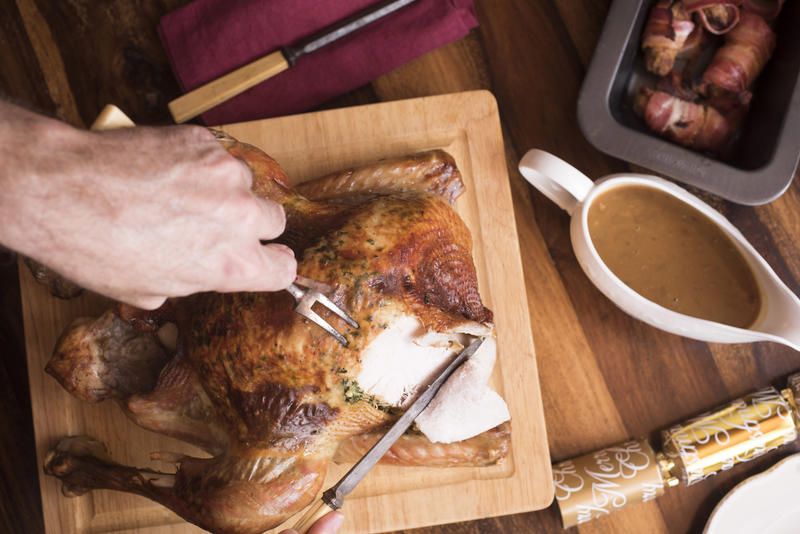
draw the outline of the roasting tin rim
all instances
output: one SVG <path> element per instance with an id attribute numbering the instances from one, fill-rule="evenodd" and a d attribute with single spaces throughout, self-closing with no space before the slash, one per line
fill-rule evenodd
<path id="1" fill-rule="evenodd" d="M 632 70 L 644 21 L 641 11 L 649 8 L 650 0 L 614 0 L 610 8 L 594 54 L 579 94 L 577 113 L 580 129 L 587 140 L 599 150 L 610 155 L 641 166 L 679 181 L 710 192 L 733 202 L 749 205 L 765 204 L 779 197 L 790 185 L 800 157 L 800 84 L 797 77 L 792 81 L 793 87 L 783 122 L 775 141 L 772 154 L 763 166 L 750 170 L 740 168 L 650 134 L 635 130 L 619 121 L 612 112 L 611 94 L 618 79 L 630 79 L 630 71 L 623 71 L 627 65 Z"/>

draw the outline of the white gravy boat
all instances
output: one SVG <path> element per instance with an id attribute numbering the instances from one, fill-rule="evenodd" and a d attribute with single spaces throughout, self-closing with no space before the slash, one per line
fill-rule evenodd
<path id="1" fill-rule="evenodd" d="M 654 176 L 630 173 L 608 175 L 594 182 L 572 166 L 549 153 L 536 149 L 527 152 L 520 162 L 519 169 L 524 178 L 571 215 L 570 234 L 574 252 L 582 269 L 599 290 L 626 313 L 655 327 L 679 335 L 703 341 L 725 343 L 770 341 L 785 344 L 800 352 L 800 300 L 778 277 L 766 262 L 736 228 L 717 211 L 690 193 L 670 182 Z M 761 296 L 761 309 L 753 324 L 746 329 L 694 317 L 673 311 L 643 297 L 620 280 L 602 261 L 590 237 L 587 219 L 589 208 L 597 196 L 613 188 L 626 185 L 645 186 L 663 191 L 693 207 L 715 223 L 732 240 L 748 263 L 756 279 Z"/>

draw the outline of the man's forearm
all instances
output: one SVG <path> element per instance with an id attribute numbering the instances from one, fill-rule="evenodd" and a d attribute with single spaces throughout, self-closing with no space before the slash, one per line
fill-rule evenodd
<path id="1" fill-rule="evenodd" d="M 51 225 L 42 224 L 42 217 L 51 216 L 57 200 L 59 185 L 58 177 L 75 157 L 74 152 L 79 142 L 80 132 L 62 122 L 39 115 L 9 103 L 0 100 L 0 161 L 4 162 L 0 169 L 0 244 L 32 256 L 37 256 L 36 251 L 45 246 L 53 239 Z"/>
<path id="2" fill-rule="evenodd" d="M 205 128 L 195 126 L 139 127 L 99 133 L 80 130 L 0 101 L 0 243 L 38 260 L 81 286 L 140 307 L 156 307 L 167 297 L 208 290 L 231 291 L 257 291 L 283 289 L 294 279 L 296 263 L 291 251 L 277 245 L 260 246 L 260 241 L 276 238 L 283 230 L 285 217 L 280 204 L 256 197 L 251 191 L 252 177 L 249 168 L 228 154 Z"/>

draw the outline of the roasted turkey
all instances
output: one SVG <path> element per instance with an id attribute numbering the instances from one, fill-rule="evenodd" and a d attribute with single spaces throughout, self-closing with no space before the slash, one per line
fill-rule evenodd
<path id="1" fill-rule="evenodd" d="M 87 437 L 66 437 L 45 457 L 45 471 L 62 479 L 64 494 L 77 495 L 93 489 L 112 489 L 136 493 L 161 503 L 196 525 L 215 533 L 260 533 L 277 525 L 305 507 L 319 491 L 330 461 L 352 462 L 365 452 L 425 384 L 473 335 L 489 338 L 480 352 L 464 365 L 414 426 L 382 460 L 401 465 L 478 466 L 494 464 L 507 455 L 510 439 L 508 412 L 501 398 L 485 385 L 493 365 L 492 312 L 482 305 L 472 258 L 470 232 L 450 205 L 464 188 L 452 157 L 438 150 L 336 173 L 293 188 L 279 164 L 258 149 L 218 133 L 221 144 L 252 167 L 255 193 L 284 205 L 288 228 L 279 241 L 293 248 L 298 259 L 298 273 L 332 287 L 331 299 L 356 319 L 360 328 L 352 329 L 324 309 L 319 313 L 348 337 L 346 347 L 293 310 L 294 299 L 287 293 L 204 293 L 170 301 L 151 313 L 121 305 L 98 318 L 77 320 L 61 335 L 47 369 L 71 394 L 92 403 L 115 398 L 127 416 L 143 427 L 197 445 L 212 455 L 209 459 L 154 452 L 152 457 L 176 463 L 175 474 L 117 465 L 106 455 L 102 444 Z"/>

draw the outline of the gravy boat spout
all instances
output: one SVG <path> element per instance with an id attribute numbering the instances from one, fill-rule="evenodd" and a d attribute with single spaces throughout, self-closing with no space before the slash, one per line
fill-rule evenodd
<path id="1" fill-rule="evenodd" d="M 752 264 L 757 277 L 762 295 L 763 303 L 761 313 L 753 325 L 748 330 L 761 336 L 757 340 L 773 341 L 787 345 L 800 352 L 800 300 L 777 276 L 761 256 L 754 252 L 753 263 L 760 262 L 763 271 Z"/>
<path id="2" fill-rule="evenodd" d="M 518 167 L 524 178 L 571 215 L 570 232 L 574 252 L 579 263 L 586 274 L 599 290 L 626 313 L 655 327 L 678 335 L 709 342 L 729 343 L 763 341 L 771 341 L 783 344 L 800 351 L 800 300 L 780 279 L 763 258 L 736 228 L 718 212 L 701 200 L 675 184 L 654 176 L 630 173 L 610 175 L 593 182 L 575 168 L 549 153 L 534 149 L 525 154 Z M 642 296 L 617 277 L 601 258 L 591 238 L 588 221 L 589 209 L 597 197 L 615 188 L 633 186 L 652 188 L 681 201 L 707 218 L 731 241 L 749 267 L 758 288 L 761 304 L 754 319 L 746 329 L 677 312 Z M 651 276 L 658 277 L 659 273 L 655 271 Z"/>

